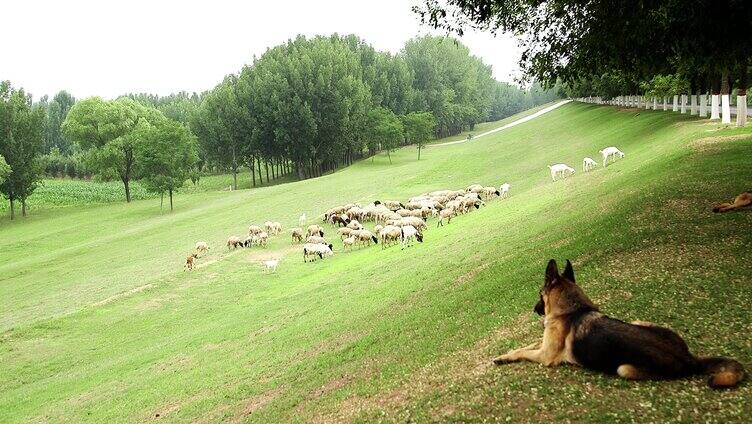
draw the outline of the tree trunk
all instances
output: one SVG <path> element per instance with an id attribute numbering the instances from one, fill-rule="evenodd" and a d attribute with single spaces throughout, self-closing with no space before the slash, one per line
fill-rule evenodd
<path id="1" fill-rule="evenodd" d="M 256 187 L 256 179 L 254 167 L 254 162 L 253 158 L 251 158 L 250 169 L 250 173 L 252 177 L 252 187 Z"/>
<path id="2" fill-rule="evenodd" d="M 678 95 L 673 95 L 672 110 L 673 112 L 677 112 L 678 110 Z"/>
<path id="3" fill-rule="evenodd" d="M 164 192 L 160 192 L 160 210 L 163 210 L 163 206 Z"/>
<path id="4" fill-rule="evenodd" d="M 707 117 L 707 94 L 703 93 L 699 95 L 699 115 L 702 119 Z"/>
<path id="5" fill-rule="evenodd" d="M 730 87 L 728 73 L 729 72 L 725 71 L 722 73 L 721 90 L 722 116 L 721 122 L 724 124 L 731 124 L 730 101 Z"/>
<path id="6" fill-rule="evenodd" d="M 269 174 L 269 165 L 268 160 L 265 160 L 264 163 L 265 170 L 267 183 L 270 181 Z"/>
<path id="7" fill-rule="evenodd" d="M 127 204 L 128 203 L 131 201 L 130 189 L 129 184 L 129 178 L 124 178 L 126 177 L 122 178 L 122 181 L 124 184 Z"/>
<path id="8" fill-rule="evenodd" d="M 171 189 L 169 189 L 169 192 L 170 208 L 171 213 L 173 210 L 173 190 Z"/>
<path id="9" fill-rule="evenodd" d="M 663 111 L 667 111 L 668 109 L 668 98 L 669 97 L 665 96 L 663 98 Z"/>
<path id="10" fill-rule="evenodd" d="M 687 96 L 686 94 L 682 94 L 681 96 L 680 111 L 681 114 L 686 114 Z"/>
<path id="11" fill-rule="evenodd" d="M 256 165 L 258 176 L 259 181 L 259 185 L 263 185 L 263 181 L 261 167 L 261 163 L 260 158 L 257 157 L 256 160 Z"/>
<path id="12" fill-rule="evenodd" d="M 747 61 L 743 61 L 739 71 L 739 85 L 737 89 L 737 127 L 745 127 L 747 122 L 747 88 L 748 78 Z"/>
<path id="13" fill-rule="evenodd" d="M 27 213 L 26 212 L 27 208 L 26 203 L 26 199 L 24 198 L 21 199 L 22 209 L 22 217 L 26 217 Z"/>
<path id="14" fill-rule="evenodd" d="M 654 96 L 653 99 L 653 105 L 652 109 L 655 110 L 657 110 L 658 109 L 657 96 Z"/>
<path id="15" fill-rule="evenodd" d="M 419 143 L 418 148 L 418 161 L 420 160 L 421 146 Z"/>
<path id="16" fill-rule="evenodd" d="M 390 150 L 388 149 L 387 148 L 387 153 L 389 160 L 390 166 L 392 163 L 392 162 L 390 154 Z"/>
<path id="17" fill-rule="evenodd" d="M 11 192 L 9 196 L 10 210 L 10 218 L 12 221 L 15 217 L 14 202 L 14 197 L 12 193 Z"/>
<path id="18" fill-rule="evenodd" d="M 698 100 L 697 94 L 692 93 L 691 95 L 690 93 L 690 115 L 694 116 L 698 115 L 698 110 L 697 108 L 698 104 L 697 100 Z"/>
<path id="19" fill-rule="evenodd" d="M 711 115 L 710 120 L 716 120 L 720 119 L 720 112 L 719 108 L 720 102 L 720 80 L 717 79 L 713 81 L 712 87 L 711 108 Z"/>

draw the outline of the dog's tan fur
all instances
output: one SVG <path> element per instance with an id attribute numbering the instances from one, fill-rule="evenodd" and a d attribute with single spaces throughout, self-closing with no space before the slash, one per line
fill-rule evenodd
<path id="1" fill-rule="evenodd" d="M 545 316 L 542 342 L 511 351 L 492 360 L 497 365 L 524 360 L 551 366 L 567 363 L 618 375 L 623 378 L 632 380 L 674 378 L 703 373 L 710 375 L 709 385 L 715 388 L 734 387 L 744 378 L 744 367 L 733 359 L 718 357 L 697 357 L 691 354 L 684 340 L 671 330 L 646 321 L 623 322 L 603 315 L 575 282 L 573 267 L 569 261 L 563 274 L 559 274 L 556 262 L 552 259 L 547 266 L 545 283 L 534 311 Z"/>
<path id="2" fill-rule="evenodd" d="M 198 257 L 198 256 L 197 252 L 192 254 L 188 255 L 186 259 L 185 268 L 188 270 L 192 270 L 195 262 Z"/>
<path id="3" fill-rule="evenodd" d="M 732 203 L 722 203 L 717 205 L 713 208 L 713 212 L 720 213 L 748 207 L 752 206 L 752 192 L 743 192 L 735 198 Z"/>

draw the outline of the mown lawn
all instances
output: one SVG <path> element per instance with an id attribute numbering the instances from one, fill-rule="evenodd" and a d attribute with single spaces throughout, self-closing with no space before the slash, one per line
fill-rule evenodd
<path id="1" fill-rule="evenodd" d="M 680 381 L 631 383 L 569 367 L 549 369 L 531 363 L 492 367 L 488 358 L 538 338 L 543 329 L 532 311 L 548 258 L 573 259 L 579 282 L 605 312 L 626 320 L 641 319 L 668 325 L 680 332 L 698 354 L 731 355 L 752 367 L 751 315 L 752 213 L 711 214 L 712 204 L 750 188 L 752 131 L 733 129 L 671 113 L 569 104 L 530 122 L 467 144 L 428 147 L 417 163 L 413 147 L 393 153 L 391 166 L 384 155 L 318 179 L 246 191 L 197 193 L 178 196 L 174 214 L 159 213 L 157 200 L 50 210 L 0 227 L 0 422 L 47 421 L 131 422 L 158 419 L 195 422 L 238 421 L 430 421 L 743 422 L 752 412 L 750 383 L 732 391 L 712 392 L 700 377 Z M 497 186 L 506 180 L 512 184 L 512 197 L 495 201 L 438 229 L 430 220 L 425 242 L 408 249 L 373 247 L 343 254 L 337 241 L 334 258 L 305 265 L 285 233 L 265 249 L 227 252 L 223 245 L 228 235 L 245 233 L 248 225 L 271 219 L 292 227 L 301 211 L 313 218 L 330 206 L 346 202 L 405 198 L 429 190 L 464 187 L 475 182 Z M 581 158 L 613 144 L 628 155 L 611 166 L 582 176 Z M 182 272 L 182 261 L 197 240 L 206 240 L 213 248 L 193 273 Z M 546 164 L 565 162 L 579 169 L 573 178 L 551 184 Z M 262 275 L 258 262 L 267 257 L 283 257 L 278 274 Z"/>

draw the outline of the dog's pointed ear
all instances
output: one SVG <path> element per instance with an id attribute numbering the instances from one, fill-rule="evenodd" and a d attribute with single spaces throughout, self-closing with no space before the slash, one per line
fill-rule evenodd
<path id="1" fill-rule="evenodd" d="M 559 276 L 559 272 L 557 264 L 555 259 L 551 259 L 548 263 L 546 270 L 545 279 L 545 285 L 547 286 L 552 284 L 558 280 Z"/>
<path id="2" fill-rule="evenodd" d="M 565 269 L 562 275 L 563 277 L 572 282 L 575 282 L 575 277 L 572 264 L 571 264 L 570 260 L 567 259 Z"/>

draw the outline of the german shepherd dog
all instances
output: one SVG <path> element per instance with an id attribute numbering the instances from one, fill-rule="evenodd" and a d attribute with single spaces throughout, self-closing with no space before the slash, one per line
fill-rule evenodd
<path id="1" fill-rule="evenodd" d="M 563 275 L 559 273 L 556 261 L 552 259 L 547 266 L 544 285 L 534 311 L 545 317 L 542 343 L 514 350 L 492 360 L 497 365 L 524 360 L 535 362 L 550 366 L 568 363 L 634 380 L 649 379 L 673 379 L 698 374 L 710 374 L 708 384 L 714 388 L 733 387 L 743 380 L 745 374 L 742 364 L 732 359 L 720 357 L 697 357 L 690 353 L 686 342 L 672 330 L 648 322 L 638 321 L 628 323 L 603 315 L 576 283 L 572 265 L 568 259 Z"/>

